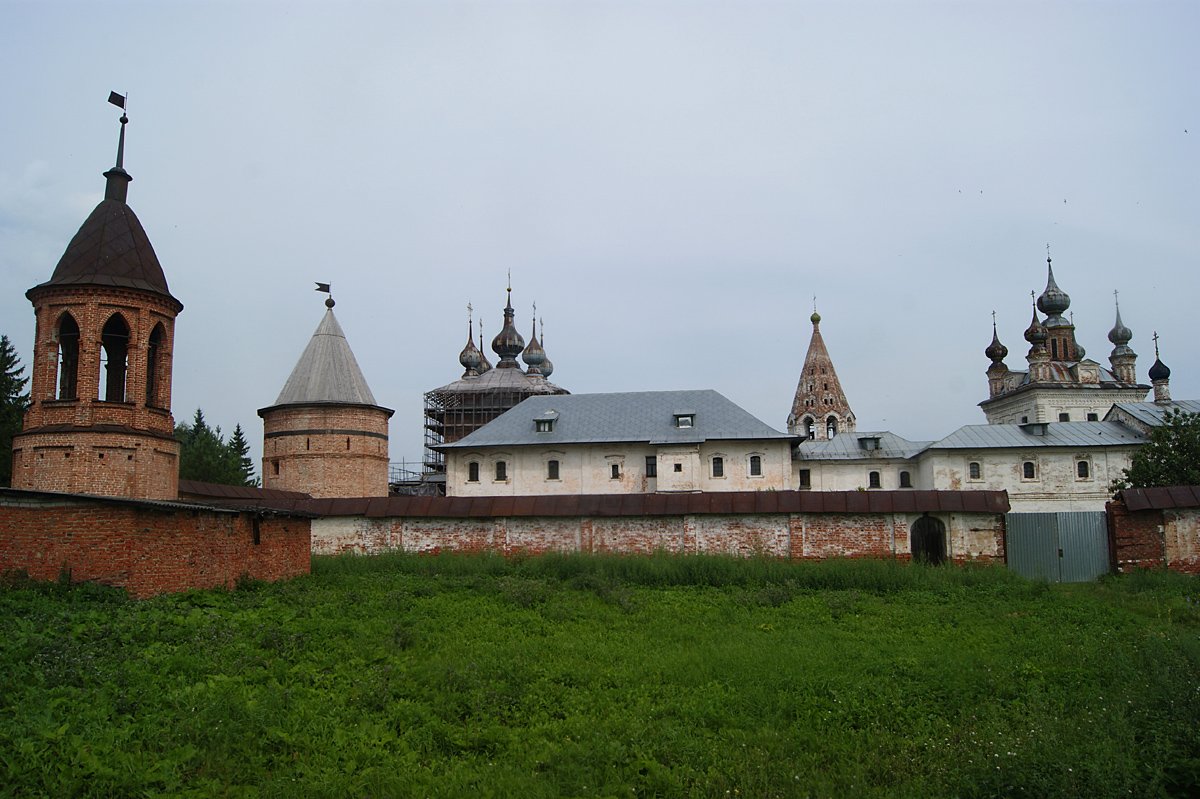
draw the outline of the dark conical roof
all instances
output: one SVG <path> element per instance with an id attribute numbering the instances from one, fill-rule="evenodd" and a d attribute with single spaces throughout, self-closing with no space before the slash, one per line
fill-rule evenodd
<path id="1" fill-rule="evenodd" d="M 1156 360 L 1149 370 L 1149 376 L 1152 381 L 1166 380 L 1170 378 L 1171 371 L 1160 359 L 1156 358 Z"/>
<path id="2" fill-rule="evenodd" d="M 998 338 L 996 327 L 994 322 L 993 327 L 993 338 L 990 344 L 985 350 L 985 355 L 995 363 L 1001 363 L 1008 354 L 1008 349 L 1002 344 Z"/>

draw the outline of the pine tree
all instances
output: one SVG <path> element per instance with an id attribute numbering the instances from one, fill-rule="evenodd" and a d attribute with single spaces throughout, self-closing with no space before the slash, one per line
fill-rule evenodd
<path id="1" fill-rule="evenodd" d="M 220 427 L 209 427 L 200 408 L 196 410 L 191 426 L 181 422 L 176 428 L 176 438 L 181 444 L 180 467 L 180 479 L 234 485 L 245 485 L 238 458 L 223 438 Z"/>
<path id="2" fill-rule="evenodd" d="M 29 405 L 29 393 L 23 393 L 29 379 L 23 376 L 24 369 L 14 348 L 6 335 L 0 335 L 0 486 L 11 485 L 12 454 L 12 438 L 21 430 L 24 411 Z"/>
<path id="3" fill-rule="evenodd" d="M 254 463 L 249 456 L 249 445 L 245 438 L 243 430 L 239 423 L 235 425 L 235 429 L 227 444 L 230 455 L 237 462 L 238 475 L 243 486 L 256 486 L 260 483 L 255 475 Z"/>

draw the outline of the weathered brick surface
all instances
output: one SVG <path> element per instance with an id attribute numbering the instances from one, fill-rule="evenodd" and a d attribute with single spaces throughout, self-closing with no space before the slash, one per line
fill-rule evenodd
<path id="1" fill-rule="evenodd" d="M 1110 548 L 1117 572 L 1124 572 L 1137 568 L 1166 568 L 1192 574 L 1200 574 L 1200 508 L 1152 509 L 1130 512 L 1121 500 L 1109 502 L 1107 507 L 1109 524 Z"/>
<path id="2" fill-rule="evenodd" d="M 172 298 L 145 291 L 92 285 L 39 287 L 31 291 L 36 319 L 36 327 L 30 389 L 31 403 L 23 422 L 23 433 L 14 439 L 13 486 L 18 488 L 155 499 L 176 498 L 179 446 L 173 441 L 174 423 L 170 410 L 174 320 L 181 307 Z M 129 328 L 124 402 L 99 400 L 102 368 L 101 332 L 107 320 L 118 314 Z M 76 397 L 58 399 L 58 321 L 68 312 L 80 327 Z M 150 337 L 160 324 L 163 336 L 154 365 L 150 364 Z M 148 391 L 148 372 L 154 368 L 154 391 Z"/>
<path id="3" fill-rule="evenodd" d="M 386 496 L 388 492 L 388 422 L 391 412 L 379 407 L 350 405 L 309 405 L 305 406 L 277 406 L 259 411 L 264 421 L 264 451 L 262 469 L 264 488 L 303 491 L 317 498 Z"/>
<path id="4" fill-rule="evenodd" d="M 909 557 L 909 531 L 919 514 L 805 514 L 763 513 L 759 514 L 701 514 L 653 516 L 455 518 L 423 517 L 366 518 L 361 516 L 320 518 L 313 521 L 313 552 L 320 554 L 358 553 L 372 554 L 395 549 L 419 552 L 447 551 L 544 552 L 548 551 L 642 553 L 661 551 L 680 553 L 721 553 L 799 558 L 856 557 Z M 946 526 L 948 556 L 954 561 L 1004 561 L 1004 531 L 1002 514 L 950 513 L 939 517 Z"/>
<path id="5" fill-rule="evenodd" d="M 1123 502 L 1113 501 L 1107 504 L 1110 544 L 1110 555 L 1117 572 L 1124 572 L 1138 568 L 1153 568 L 1166 566 L 1162 528 L 1163 524 L 1163 512 L 1156 509 L 1130 513 Z"/>
<path id="6" fill-rule="evenodd" d="M 132 596 L 143 597 L 198 588 L 232 587 L 240 576 L 272 581 L 308 573 L 310 561 L 310 526 L 307 518 L 195 509 L 172 509 L 161 506 L 107 503 L 80 497 L 57 499 L 29 499 L 10 494 L 0 497 L 0 572 L 23 571 L 37 580 L 55 580 L 66 571 L 73 581 L 92 581 L 127 589 Z"/>

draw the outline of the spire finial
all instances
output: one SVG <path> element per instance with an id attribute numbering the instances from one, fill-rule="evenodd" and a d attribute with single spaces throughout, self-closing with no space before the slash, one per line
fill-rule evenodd
<path id="1" fill-rule="evenodd" d="M 125 127 L 129 120 L 125 112 L 127 97 L 110 91 L 108 102 L 122 109 L 122 114 L 119 121 L 121 125 L 115 166 L 103 174 L 107 179 L 105 194 L 105 200 L 114 199 L 123 203 L 126 201 L 128 184 L 132 179 L 123 168 L 123 163 L 125 140 Z"/>
<path id="2" fill-rule="evenodd" d="M 473 342 L 474 335 L 473 334 L 473 307 L 470 301 L 467 304 L 469 328 L 468 341 Z"/>
<path id="3" fill-rule="evenodd" d="M 1156 359 L 1157 361 L 1159 358 L 1159 334 L 1155 330 L 1152 337 L 1154 342 Z"/>
<path id="4" fill-rule="evenodd" d="M 993 310 L 991 313 L 993 324 L 993 328 L 994 334 L 996 331 L 996 312 Z"/>
<path id="5" fill-rule="evenodd" d="M 335 305 L 335 303 L 331 296 L 331 284 L 327 283 L 315 282 L 316 286 L 315 290 L 318 292 L 322 292 L 330 295 L 325 301 L 326 308 L 332 309 Z"/>

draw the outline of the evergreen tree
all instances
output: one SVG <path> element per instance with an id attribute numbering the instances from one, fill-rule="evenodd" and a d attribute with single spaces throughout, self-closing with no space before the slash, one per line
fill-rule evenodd
<path id="1" fill-rule="evenodd" d="M 181 422 L 176 428 L 176 438 L 181 444 L 180 469 L 180 479 L 232 485 L 247 485 L 240 461 L 242 455 L 234 450 L 223 438 L 220 427 L 209 427 L 200 408 L 196 410 L 191 426 Z M 246 445 L 243 436 L 242 445 Z"/>
<path id="2" fill-rule="evenodd" d="M 24 412 L 29 403 L 29 393 L 23 393 L 29 379 L 23 376 L 24 369 L 14 348 L 6 335 L 0 335 L 0 486 L 11 485 L 12 454 L 12 437 L 21 431 Z"/>
<path id="3" fill-rule="evenodd" d="M 230 451 L 231 456 L 235 458 L 238 466 L 238 475 L 243 486 L 256 486 L 260 483 L 255 475 L 254 463 L 249 456 L 249 445 L 244 436 L 243 430 L 238 422 L 235 426 L 234 434 L 229 439 L 227 446 Z"/>
<path id="4" fill-rule="evenodd" d="M 1151 431 L 1149 442 L 1134 454 L 1131 465 L 1113 485 L 1113 489 L 1184 485 L 1200 485 L 1200 414 L 1189 414 L 1173 408 L 1164 416 L 1164 423 Z"/>

